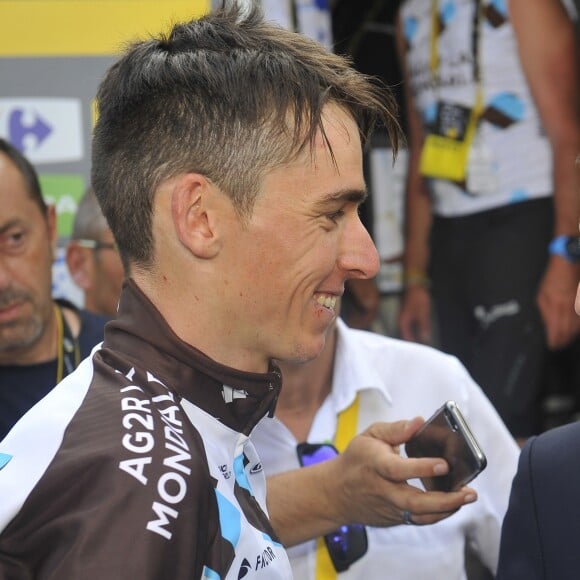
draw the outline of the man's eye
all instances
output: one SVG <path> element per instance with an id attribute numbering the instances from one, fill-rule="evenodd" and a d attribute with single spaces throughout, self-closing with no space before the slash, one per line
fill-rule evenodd
<path id="1" fill-rule="evenodd" d="M 8 249 L 14 249 L 19 247 L 24 242 L 25 238 L 25 233 L 22 231 L 16 231 L 8 234 L 5 239 L 5 244 Z"/>
<path id="2" fill-rule="evenodd" d="M 338 223 L 339 219 L 343 217 L 345 213 L 344 210 L 341 209 L 326 216 L 327 218 L 328 219 L 334 223 Z"/>

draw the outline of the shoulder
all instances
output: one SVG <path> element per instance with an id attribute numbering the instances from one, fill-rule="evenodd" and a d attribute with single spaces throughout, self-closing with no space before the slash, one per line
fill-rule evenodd
<path id="1" fill-rule="evenodd" d="M 81 324 L 80 332 L 78 338 L 81 350 L 83 356 L 87 356 L 95 345 L 102 341 L 104 337 L 104 330 L 105 324 L 112 318 L 83 310 L 79 310 L 78 314 L 80 318 Z"/>
<path id="2" fill-rule="evenodd" d="M 78 311 L 81 322 L 81 335 L 84 333 L 93 332 L 97 329 L 102 335 L 105 324 L 113 318 L 108 316 L 93 313 L 82 309 Z"/>
<path id="3" fill-rule="evenodd" d="M 548 505 L 552 506 L 569 500 L 571 495 L 576 495 L 580 480 L 580 463 L 576 459 L 580 453 L 580 423 L 574 423 L 547 431 L 540 435 L 529 439 L 523 448 L 520 456 L 517 474 L 514 483 L 514 488 L 525 491 L 535 498 L 536 510 Z"/>
<path id="4" fill-rule="evenodd" d="M 431 347 L 383 336 L 375 333 L 351 329 L 340 324 L 335 367 L 335 375 L 360 385 L 376 387 L 384 391 L 402 416 L 410 414 L 428 416 L 446 400 L 456 400 L 465 415 L 470 415 L 470 408 L 482 410 L 486 405 L 483 393 L 457 358 L 446 354 Z"/>
<path id="5" fill-rule="evenodd" d="M 577 457 L 580 452 L 580 421 L 549 430 L 528 441 L 522 451 L 522 459 L 530 462 L 530 469 L 552 474 L 556 471 L 563 471 L 567 474 L 580 477 L 580 466 L 577 461 L 569 461 L 573 457 Z"/>
<path id="6" fill-rule="evenodd" d="M 372 360 L 381 366 L 387 366 L 392 369 L 402 370 L 423 375 L 427 372 L 438 372 L 451 373 L 467 377 L 467 372 L 463 366 L 456 357 L 445 353 L 430 346 L 420 344 L 389 337 L 372 332 L 348 328 L 341 324 L 340 331 L 341 340 L 349 352 L 355 352 L 366 360 Z"/>

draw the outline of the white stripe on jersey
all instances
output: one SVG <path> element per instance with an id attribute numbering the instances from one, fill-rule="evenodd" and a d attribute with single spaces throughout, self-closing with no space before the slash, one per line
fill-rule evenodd
<path id="1" fill-rule="evenodd" d="M 92 354 L 101 347 L 100 343 L 93 350 L 90 356 L 83 361 L 73 374 L 67 376 L 49 393 L 23 416 L 0 443 L 0 453 L 11 455 L 11 459 L 0 472 L 0 531 L 1 533 L 20 510 L 26 500 L 53 460 L 62 442 L 65 431 L 83 401 L 91 383 L 93 374 Z M 38 425 L 42 425 L 42 432 L 37 431 Z"/>

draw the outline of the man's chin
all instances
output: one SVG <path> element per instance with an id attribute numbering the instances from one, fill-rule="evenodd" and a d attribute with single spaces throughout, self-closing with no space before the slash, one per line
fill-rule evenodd
<path id="1" fill-rule="evenodd" d="M 324 348 L 326 340 L 326 334 L 321 334 L 316 341 L 314 339 L 307 344 L 303 344 L 298 348 L 296 350 L 293 357 L 285 361 L 292 364 L 305 364 L 317 358 L 322 352 Z"/>
<path id="2" fill-rule="evenodd" d="M 18 353 L 32 348 L 40 338 L 42 330 L 38 325 L 34 325 L 18 323 L 10 323 L 12 324 L 0 326 L 0 353 Z"/>

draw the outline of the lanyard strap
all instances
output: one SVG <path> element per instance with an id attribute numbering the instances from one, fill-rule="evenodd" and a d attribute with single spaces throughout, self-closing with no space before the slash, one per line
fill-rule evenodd
<path id="1" fill-rule="evenodd" d="M 335 440 L 335 447 L 342 453 L 356 434 L 359 413 L 360 401 L 360 393 L 357 393 L 357 396 L 351 405 L 339 413 Z"/>
<path id="2" fill-rule="evenodd" d="M 54 303 L 54 309 L 57 326 L 57 365 L 56 384 L 58 384 L 62 379 L 73 371 L 80 364 L 80 348 L 78 339 L 74 337 L 70 328 L 64 316 L 60 307 Z"/>
<path id="3" fill-rule="evenodd" d="M 440 30 L 439 0 L 431 0 L 431 19 L 430 42 L 430 57 L 429 62 L 432 75 L 435 82 L 439 87 L 439 76 L 440 60 L 438 42 Z M 474 80 L 477 86 L 477 91 L 481 92 L 481 71 L 480 54 L 481 26 L 483 7 L 481 0 L 476 0 L 474 9 L 472 35 L 473 71 Z"/>
<path id="4" fill-rule="evenodd" d="M 338 417 L 335 439 L 335 447 L 342 453 L 356 434 L 359 413 L 360 401 L 360 393 L 358 393 L 352 404 L 341 412 Z M 316 580 L 336 580 L 337 574 L 331 560 L 323 538 L 317 538 L 315 576 Z"/>

